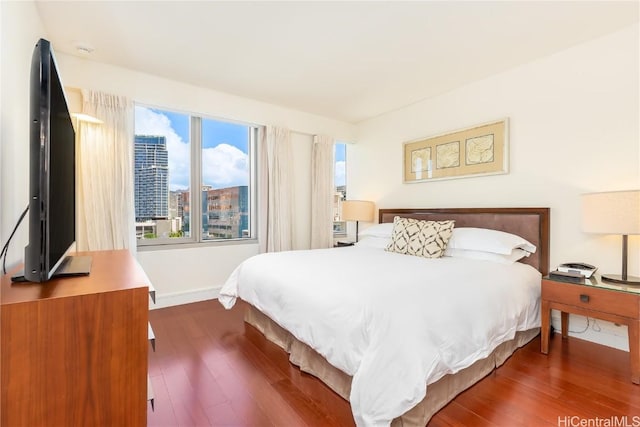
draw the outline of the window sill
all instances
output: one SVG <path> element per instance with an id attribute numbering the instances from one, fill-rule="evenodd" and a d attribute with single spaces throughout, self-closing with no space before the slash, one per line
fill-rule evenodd
<path id="1" fill-rule="evenodd" d="M 137 252 L 144 252 L 186 249 L 212 247 L 220 247 L 240 245 L 258 245 L 258 239 L 229 239 L 227 240 L 221 240 L 197 242 L 192 241 L 178 242 L 172 242 L 152 244 L 137 245 Z"/>

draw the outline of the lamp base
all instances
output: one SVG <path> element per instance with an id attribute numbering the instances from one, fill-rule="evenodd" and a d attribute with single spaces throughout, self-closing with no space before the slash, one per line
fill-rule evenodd
<path id="1" fill-rule="evenodd" d="M 623 275 L 611 274 L 603 275 L 600 277 L 603 281 L 621 284 L 640 286 L 640 277 L 631 276 L 627 276 L 623 279 Z"/>

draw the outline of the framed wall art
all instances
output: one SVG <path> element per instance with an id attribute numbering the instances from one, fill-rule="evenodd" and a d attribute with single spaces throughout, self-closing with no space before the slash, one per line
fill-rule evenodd
<path id="1" fill-rule="evenodd" d="M 492 122 L 454 131 L 444 134 L 407 142 L 403 144 L 404 154 L 404 172 L 403 182 L 407 183 L 487 175 L 503 174 L 508 173 L 508 118 L 498 121 Z"/>

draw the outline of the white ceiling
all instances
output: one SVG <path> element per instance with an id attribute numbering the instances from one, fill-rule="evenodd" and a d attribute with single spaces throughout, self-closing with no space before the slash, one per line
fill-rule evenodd
<path id="1" fill-rule="evenodd" d="M 354 123 L 391 111 L 630 25 L 639 20 L 639 2 L 534 1 L 314 2 L 264 2 L 108 1 L 104 2 L 38 1 L 37 6 L 48 37 L 55 50 L 220 91 Z M 78 41 L 95 49 L 90 55 L 80 53 L 76 48 Z"/>

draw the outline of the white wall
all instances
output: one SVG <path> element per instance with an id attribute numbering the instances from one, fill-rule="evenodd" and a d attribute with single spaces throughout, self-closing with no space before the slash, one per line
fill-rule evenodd
<path id="1" fill-rule="evenodd" d="M 351 197 L 376 201 L 377 207 L 467 207 L 542 206 L 551 208 L 551 267 L 555 268 L 558 263 L 579 260 L 599 266 L 601 272 L 619 272 L 621 268 L 621 241 L 619 236 L 588 235 L 581 231 L 580 194 L 585 192 L 640 188 L 639 28 L 637 24 L 620 31 L 416 104 L 362 123 L 358 127 L 358 144 L 348 146 L 349 165 L 348 180 Z M 402 143 L 505 117 L 510 119 L 510 174 L 504 175 L 410 184 L 402 184 Z M 635 275 L 640 273 L 640 236 L 630 236 L 629 272 Z M 621 336 L 601 334 L 595 339 L 626 349 L 626 332 L 610 324 L 602 327 Z"/>
<path id="2" fill-rule="evenodd" d="M 325 134 L 344 139 L 352 139 L 355 132 L 355 126 L 338 121 L 214 91 L 134 71 L 58 53 L 56 58 L 66 87 L 94 89 L 130 97 L 136 102 L 168 109 L 259 124 L 273 124 L 287 127 L 293 131 L 292 138 L 294 146 L 295 175 L 296 227 L 297 234 L 294 248 L 299 249 L 308 248 L 310 243 L 310 159 L 312 134 Z M 259 252 L 256 243 L 207 247 L 163 250 L 139 251 L 137 257 L 156 288 L 158 297 L 158 307 L 216 297 L 217 292 L 234 268 L 243 260 Z"/>
<path id="3" fill-rule="evenodd" d="M 9 236 L 20 215 L 28 203 L 28 163 L 29 141 L 29 91 L 31 58 L 34 47 L 39 38 L 46 36 L 43 26 L 34 4 L 30 2 L 10 2 L 0 1 L 0 92 L 1 96 L 0 113 L 0 233 L 2 245 Z M 25 219 L 13 238 L 7 259 L 8 269 L 22 262 L 26 243 L 28 238 L 28 227 Z"/>

